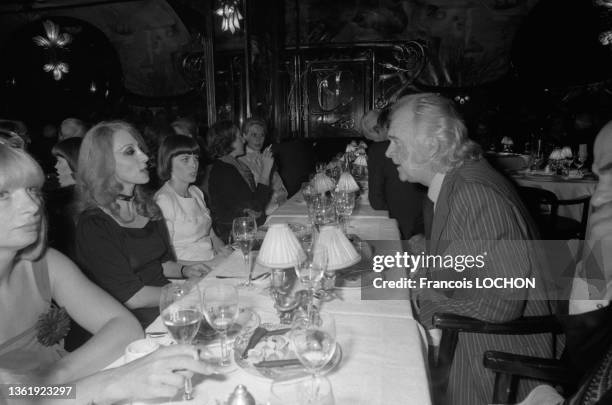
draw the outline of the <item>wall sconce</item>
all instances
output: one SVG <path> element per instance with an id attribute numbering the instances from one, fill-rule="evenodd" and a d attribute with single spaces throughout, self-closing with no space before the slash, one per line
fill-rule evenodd
<path id="1" fill-rule="evenodd" d="M 222 23 L 221 27 L 222 31 L 229 31 L 233 34 L 240 29 L 240 22 L 243 18 L 239 10 L 240 0 L 220 0 L 220 6 L 214 11 L 218 16 L 222 17 Z"/>

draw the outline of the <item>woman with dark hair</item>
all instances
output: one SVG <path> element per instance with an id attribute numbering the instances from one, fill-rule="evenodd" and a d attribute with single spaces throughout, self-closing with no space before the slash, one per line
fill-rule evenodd
<path id="1" fill-rule="evenodd" d="M 90 129 L 83 140 L 79 156 L 77 176 L 77 187 L 81 213 L 78 221 L 76 235 L 76 259 L 95 282 L 133 311 L 144 326 L 150 324 L 159 314 L 158 306 L 162 286 L 168 283 L 167 277 L 202 277 L 207 271 L 206 265 L 198 264 L 188 266 L 177 264 L 172 251 L 166 226 L 159 208 L 143 187 L 149 180 L 144 142 L 140 134 L 129 124 L 119 121 L 101 122 Z"/>
<path id="2" fill-rule="evenodd" d="M 52 154 L 57 160 L 55 166 L 59 187 L 51 190 L 46 194 L 47 208 L 50 222 L 49 227 L 49 244 L 74 259 L 74 232 L 76 221 L 75 192 L 74 193 L 75 177 L 79 152 L 82 138 L 70 138 L 59 142 L 52 148 Z"/>
<path id="3" fill-rule="evenodd" d="M 265 208 L 270 198 L 272 191 L 270 187 L 270 175 L 274 162 L 271 151 L 267 149 L 262 153 L 261 162 L 254 175 L 250 168 L 236 158 L 245 154 L 244 141 L 239 130 L 231 121 L 219 121 L 212 126 L 208 132 L 209 152 L 216 159 L 211 168 L 208 183 L 214 228 L 217 235 L 224 240 L 228 240 L 234 218 L 248 215 L 255 217 L 258 224 L 263 224 L 265 220 Z"/>
<path id="4" fill-rule="evenodd" d="M 155 199 L 164 216 L 177 259 L 181 261 L 207 261 L 213 259 L 216 253 L 227 253 L 225 245 L 215 234 L 211 229 L 212 220 L 201 190 L 192 184 L 196 181 L 199 164 L 200 149 L 195 139 L 191 137 L 182 135 L 173 135 L 165 138 L 160 146 L 159 150 L 157 171 L 159 178 L 164 184 L 155 195 Z"/>
<path id="5" fill-rule="evenodd" d="M 58 177 L 60 187 L 67 187 L 75 184 L 75 175 L 77 167 L 78 157 L 79 152 L 82 140 L 82 138 L 78 138 L 69 138 L 61 141 L 54 145 L 51 152 L 56 159 L 55 167 Z"/>

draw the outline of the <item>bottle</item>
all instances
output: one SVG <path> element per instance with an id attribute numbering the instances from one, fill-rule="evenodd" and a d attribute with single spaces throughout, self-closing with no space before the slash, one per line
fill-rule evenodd
<path id="1" fill-rule="evenodd" d="M 240 384 L 235 389 L 228 399 L 227 405 L 257 405 L 255 400 L 253 396 L 249 393 L 247 389 L 244 385 Z"/>

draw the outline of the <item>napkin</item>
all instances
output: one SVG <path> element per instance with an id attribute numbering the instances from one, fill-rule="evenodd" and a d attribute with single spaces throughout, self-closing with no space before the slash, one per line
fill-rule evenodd
<path id="1" fill-rule="evenodd" d="M 246 279 L 247 274 L 248 274 L 243 255 L 241 251 L 236 250 L 228 257 L 215 266 L 215 275 L 219 275 L 235 277 L 243 277 Z M 251 252 L 251 263 L 253 266 L 253 277 L 270 270 L 256 263 L 256 258 L 257 252 Z"/>

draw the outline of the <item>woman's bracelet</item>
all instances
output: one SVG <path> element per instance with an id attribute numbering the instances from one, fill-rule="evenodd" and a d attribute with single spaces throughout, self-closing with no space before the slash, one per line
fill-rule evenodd
<path id="1" fill-rule="evenodd" d="M 183 271 L 185 267 L 185 265 L 181 265 L 180 270 L 181 277 L 185 278 L 185 276 L 183 272 Z"/>

